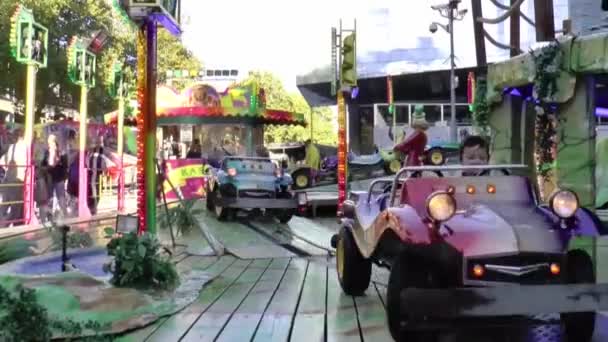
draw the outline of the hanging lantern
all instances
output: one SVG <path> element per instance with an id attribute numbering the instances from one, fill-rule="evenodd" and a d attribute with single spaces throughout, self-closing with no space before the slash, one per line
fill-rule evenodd
<path id="1" fill-rule="evenodd" d="M 475 100 L 475 88 L 476 86 L 475 75 L 472 71 L 468 73 L 467 86 L 467 96 L 468 102 L 469 104 L 473 104 Z"/>

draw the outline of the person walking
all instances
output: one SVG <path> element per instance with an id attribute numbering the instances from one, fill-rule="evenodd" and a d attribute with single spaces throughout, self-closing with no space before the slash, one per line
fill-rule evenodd
<path id="1" fill-rule="evenodd" d="M 97 208 L 100 197 L 100 180 L 102 175 L 107 169 L 107 165 L 106 158 L 104 154 L 104 150 L 102 145 L 97 145 L 89 155 L 87 164 L 89 192 L 88 193 L 88 206 L 92 215 L 97 215 Z"/>
<path id="2" fill-rule="evenodd" d="M 9 146 L 6 153 L 0 159 L 0 166 L 5 169 L 5 173 L 2 182 L 4 186 L 0 188 L 0 193 L 2 197 L 2 202 L 0 205 L 0 227 L 6 227 L 17 224 L 24 219 L 23 214 L 24 210 L 23 195 L 23 187 L 25 178 L 26 164 L 26 145 L 22 134 L 18 134 L 17 141 Z"/>
<path id="3" fill-rule="evenodd" d="M 64 153 L 58 143 L 56 135 L 50 134 L 47 140 L 48 145 L 43 157 L 40 168 L 48 174 L 50 183 L 48 186 L 49 202 L 50 208 L 54 213 L 53 206 L 53 198 L 55 198 L 55 205 L 57 205 L 63 217 L 67 215 L 66 205 L 65 184 L 68 174 L 68 158 L 66 153 Z"/>

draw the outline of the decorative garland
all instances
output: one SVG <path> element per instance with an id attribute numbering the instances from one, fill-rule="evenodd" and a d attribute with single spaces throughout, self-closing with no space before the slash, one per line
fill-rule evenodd
<path id="1" fill-rule="evenodd" d="M 560 73 L 561 60 L 562 56 L 559 43 L 555 42 L 549 45 L 544 47 L 537 53 L 531 52 L 535 64 L 536 72 L 534 80 L 534 91 L 536 118 L 535 150 L 536 154 L 537 170 L 544 180 L 548 180 L 551 169 L 554 162 L 554 153 L 556 141 L 556 128 L 558 121 L 558 114 L 556 104 L 551 102 L 558 90 L 557 83 Z"/>
<path id="2" fill-rule="evenodd" d="M 485 78 L 479 77 L 476 82 L 474 101 L 472 105 L 473 118 L 474 126 L 478 128 L 480 135 L 485 136 L 489 136 L 489 120 L 490 108 L 487 102 L 486 96 L 487 92 L 487 82 Z"/>

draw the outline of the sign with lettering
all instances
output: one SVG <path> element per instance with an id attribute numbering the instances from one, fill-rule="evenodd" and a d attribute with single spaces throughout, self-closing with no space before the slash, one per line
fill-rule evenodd
<path id="1" fill-rule="evenodd" d="M 178 200 L 180 196 L 184 199 L 193 199 L 200 198 L 205 196 L 205 178 L 207 166 L 202 159 L 179 159 L 175 160 L 165 160 L 165 175 L 166 179 L 163 184 L 163 190 L 168 200 Z"/>

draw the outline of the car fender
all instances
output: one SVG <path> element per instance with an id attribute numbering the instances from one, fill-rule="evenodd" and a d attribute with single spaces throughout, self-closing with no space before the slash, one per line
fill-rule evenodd
<path id="1" fill-rule="evenodd" d="M 381 212 L 372 220 L 366 218 L 364 213 L 357 209 L 355 220 L 345 220 L 344 226 L 350 229 L 361 253 L 366 258 L 371 257 L 384 233 L 388 230 L 392 230 L 404 244 L 427 244 L 431 242 L 431 237 L 427 226 L 420 217 L 413 207 L 406 205 L 399 208 L 389 208 Z M 365 222 L 371 221 L 366 227 Z"/>
<path id="2" fill-rule="evenodd" d="M 579 235 L 586 236 L 595 236 L 608 235 L 608 230 L 603 225 L 595 213 L 586 208 L 582 207 L 577 210 L 574 216 L 575 220 L 576 230 Z M 559 228 L 560 221 L 559 217 L 553 213 L 552 209 L 547 205 L 541 205 L 539 208 L 545 215 L 548 219 L 552 221 L 555 226 Z"/>

